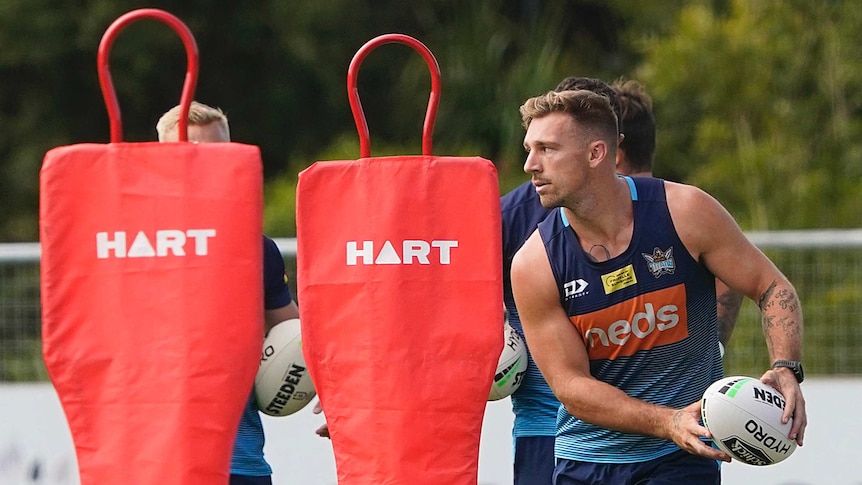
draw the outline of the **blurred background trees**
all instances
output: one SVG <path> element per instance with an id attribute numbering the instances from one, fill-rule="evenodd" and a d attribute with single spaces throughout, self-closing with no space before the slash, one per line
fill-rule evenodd
<path id="1" fill-rule="evenodd" d="M 503 193 L 525 179 L 518 107 L 525 98 L 547 91 L 566 75 L 582 75 L 612 80 L 622 76 L 643 81 L 654 98 L 659 137 L 655 175 L 698 185 L 722 201 L 746 229 L 860 227 L 859 201 L 862 180 L 862 5 L 852 0 L 810 2 L 803 0 L 710 0 L 647 2 L 632 0 L 541 0 L 429 1 L 259 0 L 255 2 L 90 0 L 4 0 L 0 5 L 0 241 L 35 241 L 38 237 L 38 174 L 45 151 L 65 144 L 109 141 L 108 122 L 97 79 L 96 53 L 102 34 L 117 17 L 135 8 L 163 8 L 185 21 L 197 39 L 201 63 L 196 99 L 227 111 L 235 141 L 260 146 L 266 170 L 267 232 L 274 236 L 293 236 L 296 174 L 315 161 L 358 158 L 358 142 L 346 95 L 346 72 L 352 56 L 368 39 L 394 31 L 417 37 L 433 51 L 442 69 L 441 102 L 434 135 L 435 154 L 482 156 L 497 163 Z M 157 117 L 178 102 L 186 62 L 181 41 L 169 28 L 154 21 L 139 21 L 124 29 L 111 52 L 111 70 L 120 101 L 126 141 L 154 140 Z M 419 153 L 421 128 L 430 82 L 423 60 L 406 46 L 386 45 L 371 53 L 359 73 L 359 91 L 370 127 L 373 155 Z"/>

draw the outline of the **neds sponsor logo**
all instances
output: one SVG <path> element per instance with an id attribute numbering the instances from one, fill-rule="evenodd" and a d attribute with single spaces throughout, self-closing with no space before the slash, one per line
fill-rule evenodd
<path id="1" fill-rule="evenodd" d="M 641 350 L 646 350 L 662 345 L 667 345 L 681 341 L 688 336 L 688 326 L 684 284 L 651 292 L 626 300 L 604 309 L 570 317 L 571 321 L 578 329 L 583 337 L 591 359 L 612 359 L 623 356 L 630 356 Z"/>

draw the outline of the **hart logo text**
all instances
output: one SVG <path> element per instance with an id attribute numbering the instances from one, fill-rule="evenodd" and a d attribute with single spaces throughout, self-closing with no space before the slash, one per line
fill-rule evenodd
<path id="1" fill-rule="evenodd" d="M 348 266 L 363 265 L 410 265 L 414 264 L 429 265 L 433 263 L 443 265 L 451 264 L 453 249 L 458 247 L 458 240 L 404 240 L 399 244 L 387 240 L 376 250 L 374 242 L 368 240 L 364 241 L 348 241 L 346 245 L 346 262 Z"/>
<path id="2" fill-rule="evenodd" d="M 152 240 L 144 231 L 137 232 L 129 245 L 126 231 L 116 231 L 112 233 L 100 232 L 96 233 L 96 244 L 97 258 L 102 259 L 113 258 L 143 258 L 177 256 L 186 256 L 188 251 L 197 256 L 206 256 L 208 252 L 208 240 L 216 236 L 216 229 L 200 229 L 178 230 L 156 230 Z M 185 247 L 190 239 L 192 243 L 190 248 Z"/>

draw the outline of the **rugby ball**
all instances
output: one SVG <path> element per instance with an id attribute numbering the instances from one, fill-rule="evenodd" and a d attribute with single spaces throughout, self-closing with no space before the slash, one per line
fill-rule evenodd
<path id="1" fill-rule="evenodd" d="M 796 449 L 796 442 L 789 438 L 792 420 L 785 424 L 780 423 L 786 401 L 779 391 L 755 378 L 743 376 L 733 376 L 718 380 L 707 388 L 701 401 L 701 410 L 703 422 L 712 435 L 715 445 L 736 460 L 747 464 L 759 466 L 775 464 L 788 458 Z"/>
<path id="2" fill-rule="evenodd" d="M 260 411 L 271 416 L 286 416 L 297 412 L 309 403 L 316 394 L 302 352 L 300 323 L 299 319 L 290 319 L 275 325 L 269 332 L 264 341 L 260 364 L 255 380 L 254 391 L 257 406 Z"/>
<path id="3" fill-rule="evenodd" d="M 521 337 L 507 322 L 504 329 L 504 344 L 495 373 L 488 400 L 493 401 L 499 400 L 509 396 L 516 391 L 520 385 L 527 368 L 527 352 L 526 347 Z"/>

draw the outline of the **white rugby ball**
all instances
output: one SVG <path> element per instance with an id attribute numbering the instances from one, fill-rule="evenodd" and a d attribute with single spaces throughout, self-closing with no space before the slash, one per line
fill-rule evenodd
<path id="1" fill-rule="evenodd" d="M 707 388 L 701 401 L 701 409 L 703 422 L 712 435 L 716 446 L 733 458 L 743 463 L 759 466 L 775 464 L 788 458 L 796 449 L 796 442 L 789 438 L 792 420 L 785 424 L 780 423 L 786 401 L 779 391 L 755 378 L 743 376 L 733 376 L 718 380 Z"/>
<path id="2" fill-rule="evenodd" d="M 302 353 L 300 323 L 299 319 L 291 319 L 277 324 L 270 330 L 265 339 L 259 369 L 255 378 L 254 391 L 257 405 L 261 412 L 273 416 L 286 416 L 297 412 L 310 402 L 316 394 Z"/>
<path id="3" fill-rule="evenodd" d="M 526 347 L 521 337 L 507 322 L 504 329 L 504 345 L 498 362 L 488 401 L 495 401 L 509 396 L 517 390 L 521 383 L 527 368 L 527 352 Z"/>

